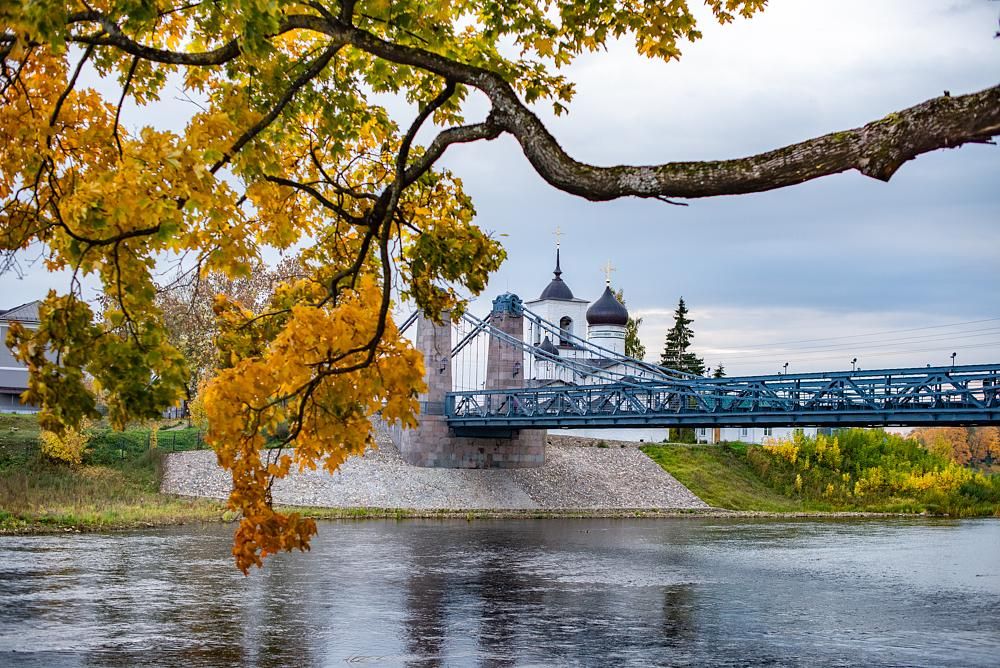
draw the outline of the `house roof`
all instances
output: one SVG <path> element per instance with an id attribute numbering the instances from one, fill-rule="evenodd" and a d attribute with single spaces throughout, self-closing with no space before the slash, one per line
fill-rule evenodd
<path id="1" fill-rule="evenodd" d="M 40 301 L 35 300 L 20 305 L 13 308 L 4 310 L 0 309 L 0 321 L 17 321 L 29 323 L 40 323 L 39 309 Z"/>

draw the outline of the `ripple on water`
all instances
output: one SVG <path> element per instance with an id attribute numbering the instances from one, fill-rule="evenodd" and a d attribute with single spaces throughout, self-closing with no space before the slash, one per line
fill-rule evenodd
<path id="1" fill-rule="evenodd" d="M 372 664 L 621 665 L 857 665 L 994 665 L 1000 652 L 1000 577 L 1000 522 L 817 521 L 745 522 L 686 520 L 568 520 L 473 522 L 367 522 L 324 524 L 310 554 L 280 555 L 246 579 L 232 568 L 229 553 L 231 526 L 188 527 L 131 534 L 0 538 L 0 665 L 325 665 L 344 662 Z"/>

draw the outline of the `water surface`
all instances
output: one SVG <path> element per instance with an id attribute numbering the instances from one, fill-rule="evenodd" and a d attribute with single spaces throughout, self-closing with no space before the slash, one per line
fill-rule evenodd
<path id="1" fill-rule="evenodd" d="M 311 553 L 279 556 L 246 579 L 232 567 L 229 554 L 232 526 L 183 527 L 125 534 L 0 537 L 0 665 L 11 666 L 391 665 L 549 666 L 554 665 L 943 665 L 995 666 L 1000 664 L 1000 521 L 723 521 L 711 519 L 651 520 L 385 521 L 322 523 Z"/>

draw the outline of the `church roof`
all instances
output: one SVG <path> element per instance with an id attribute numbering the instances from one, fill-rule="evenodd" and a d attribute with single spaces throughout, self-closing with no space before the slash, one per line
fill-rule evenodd
<path id="1" fill-rule="evenodd" d="M 571 290 L 565 282 L 561 279 L 561 275 L 559 249 L 557 248 L 556 266 L 554 272 L 554 277 L 546 287 L 539 298 L 539 300 L 554 300 L 569 301 L 574 300 L 574 296 Z"/>
<path id="2" fill-rule="evenodd" d="M 548 354 L 558 356 L 559 352 L 556 347 L 547 335 L 542 342 L 538 347 L 539 350 Z"/>
<path id="3" fill-rule="evenodd" d="M 609 325 L 626 326 L 629 318 L 627 309 L 616 299 L 609 286 L 607 286 L 601 297 L 591 305 L 586 314 L 588 325 Z"/>

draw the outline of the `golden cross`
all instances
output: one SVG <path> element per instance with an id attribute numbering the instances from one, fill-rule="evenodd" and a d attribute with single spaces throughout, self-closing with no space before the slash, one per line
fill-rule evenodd
<path id="1" fill-rule="evenodd" d="M 555 235 L 557 242 L 557 249 L 560 245 L 561 237 L 564 234 L 560 227 L 557 225 L 553 234 Z"/>
<path id="2" fill-rule="evenodd" d="M 601 268 L 605 274 L 606 281 L 607 285 L 610 285 L 611 279 L 611 273 L 616 270 L 609 260 L 605 266 Z"/>

